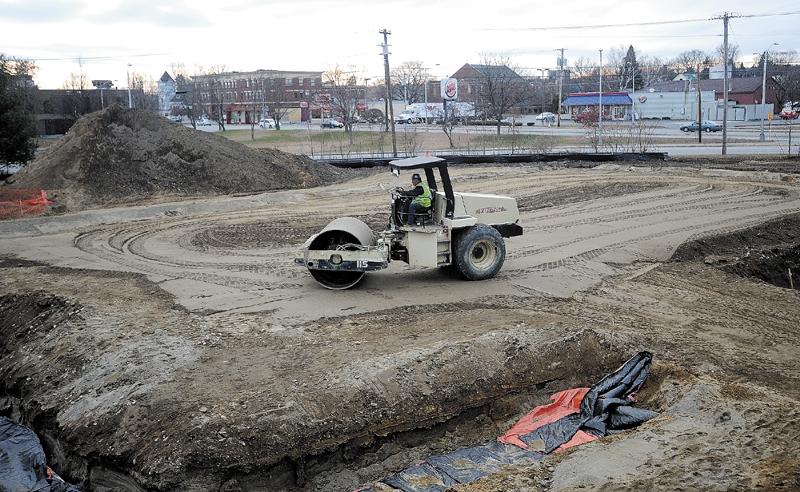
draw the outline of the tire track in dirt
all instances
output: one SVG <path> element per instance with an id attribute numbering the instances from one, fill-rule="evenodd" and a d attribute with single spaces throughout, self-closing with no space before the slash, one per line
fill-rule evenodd
<path id="1" fill-rule="evenodd" d="M 643 191 L 638 186 L 633 193 L 578 201 L 522 213 L 524 232 L 519 245 L 508 249 L 507 258 L 525 265 L 502 270 L 497 278 L 508 281 L 538 272 L 566 267 L 580 271 L 607 254 L 624 250 L 632 261 L 660 261 L 664 260 L 637 250 L 637 245 L 679 235 L 699 237 L 733 231 L 800 209 L 795 192 L 778 185 L 741 180 L 731 182 L 678 176 L 672 179 L 661 176 L 651 190 Z M 75 239 L 75 246 L 82 251 L 156 278 L 181 279 L 209 283 L 256 295 L 260 292 L 300 289 L 307 272 L 294 263 L 294 254 L 298 246 L 335 217 L 352 214 L 352 206 L 331 202 L 329 195 L 288 206 L 266 206 L 256 210 L 234 211 L 212 216 L 173 218 L 152 222 L 106 226 L 82 234 Z M 374 189 L 360 193 L 368 212 L 355 215 L 379 231 L 389 212 L 382 207 L 383 192 Z M 498 188 L 511 183 L 513 190 L 528 190 L 519 199 L 524 200 L 541 192 L 542 176 L 528 173 L 522 178 L 538 181 L 537 189 L 519 183 L 519 176 L 507 175 L 480 178 Z M 572 189 L 560 197 L 567 201 L 570 193 L 582 193 L 582 184 L 591 188 L 598 176 L 570 177 Z M 607 183 L 640 180 L 640 176 L 620 176 L 602 174 Z M 612 187 L 613 192 L 623 192 L 626 187 Z"/>

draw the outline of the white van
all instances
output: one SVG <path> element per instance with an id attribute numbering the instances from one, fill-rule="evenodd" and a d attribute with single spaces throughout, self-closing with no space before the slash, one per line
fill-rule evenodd
<path id="1" fill-rule="evenodd" d="M 268 118 L 262 118 L 259 123 L 259 127 L 262 128 L 274 128 L 276 123 L 274 119 Z"/>

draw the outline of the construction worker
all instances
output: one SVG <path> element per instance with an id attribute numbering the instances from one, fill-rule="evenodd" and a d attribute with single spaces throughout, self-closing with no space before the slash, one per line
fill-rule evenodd
<path id="1" fill-rule="evenodd" d="M 413 189 L 406 191 L 402 191 L 402 195 L 409 198 L 414 197 L 413 200 L 405 200 L 403 206 L 403 214 L 406 224 L 413 225 L 415 221 L 415 214 L 427 211 L 431 206 L 431 202 L 432 194 L 427 184 L 422 181 L 419 174 L 412 174 L 412 181 Z"/>

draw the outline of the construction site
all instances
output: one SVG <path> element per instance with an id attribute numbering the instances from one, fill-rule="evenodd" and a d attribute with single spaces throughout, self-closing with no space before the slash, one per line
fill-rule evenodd
<path id="1" fill-rule="evenodd" d="M 113 106 L 82 118 L 68 133 L 0 185 L 0 194 L 34 189 L 35 213 L 0 219 L 0 415 L 36 432 L 51 470 L 83 492 L 249 491 L 506 492 L 597 490 L 800 491 L 800 293 L 800 161 L 782 156 L 700 156 L 656 161 L 450 164 L 447 179 L 456 193 L 512 198 L 522 233 L 502 235 L 503 266 L 482 280 L 465 278 L 461 267 L 413 265 L 412 254 L 395 256 L 348 288 L 326 289 L 297 258 L 300 247 L 338 218 L 351 217 L 377 234 L 391 224 L 392 189 L 411 186 L 412 171 L 378 167 L 346 169 L 275 149 L 254 149 L 216 134 L 199 132 L 147 113 Z M 648 413 L 645 423 L 559 450 L 499 439 L 555 395 L 582 395 L 645 353 L 648 369 L 626 403 Z M 439 227 L 461 224 L 458 211 Z M 491 449 L 479 459 L 463 451 Z"/>

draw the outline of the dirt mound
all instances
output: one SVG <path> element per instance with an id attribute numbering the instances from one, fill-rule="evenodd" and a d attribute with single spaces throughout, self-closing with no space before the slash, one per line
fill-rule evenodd
<path id="1" fill-rule="evenodd" d="M 5 185 L 18 189 L 31 188 L 44 189 L 53 202 L 53 212 L 66 212 L 165 197 L 256 193 L 273 190 L 315 187 L 351 178 L 351 172 L 313 161 L 308 157 L 289 154 L 270 149 L 257 150 L 214 134 L 201 132 L 174 123 L 150 112 L 115 105 L 80 118 L 63 138 L 8 180 Z"/>
<path id="2" fill-rule="evenodd" d="M 770 249 L 776 247 L 788 248 L 796 247 L 800 238 L 800 214 L 793 214 L 746 229 L 700 239 L 681 244 L 671 258 L 675 261 L 690 261 L 707 258 L 726 257 L 734 256 L 749 257 L 754 250 Z"/>

